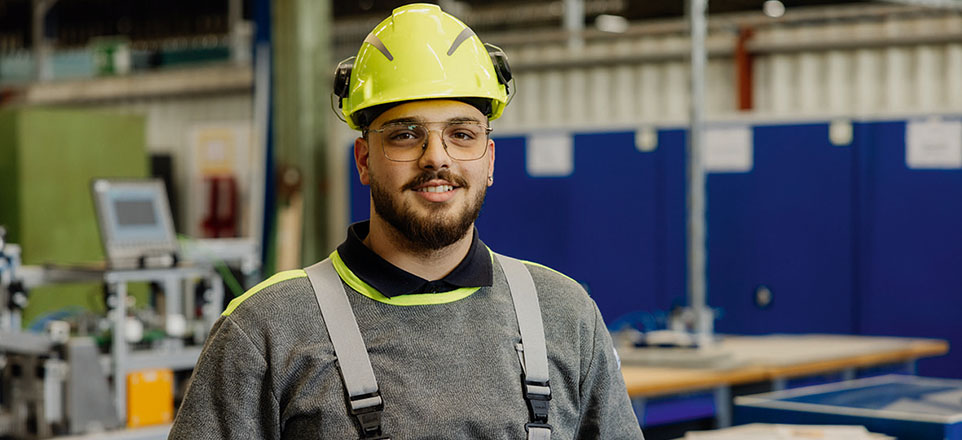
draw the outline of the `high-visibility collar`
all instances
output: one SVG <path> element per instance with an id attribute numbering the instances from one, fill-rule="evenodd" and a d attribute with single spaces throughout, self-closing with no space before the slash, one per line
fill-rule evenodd
<path id="1" fill-rule="evenodd" d="M 369 231 L 369 221 L 362 221 L 351 225 L 348 230 L 347 238 L 337 249 L 337 254 L 345 266 L 361 281 L 372 288 L 380 295 L 387 298 L 392 298 L 402 295 L 440 293 L 446 293 L 465 288 L 475 288 L 493 285 L 493 267 L 489 250 L 479 238 L 475 228 L 470 249 L 466 256 L 453 271 L 440 280 L 429 281 L 401 269 L 382 258 L 364 245 L 363 241 Z"/>

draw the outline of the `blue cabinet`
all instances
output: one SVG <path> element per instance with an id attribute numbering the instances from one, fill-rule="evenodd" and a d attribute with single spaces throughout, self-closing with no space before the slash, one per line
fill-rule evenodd
<path id="1" fill-rule="evenodd" d="M 855 330 L 852 321 L 854 311 L 853 296 L 853 152 L 850 146 L 833 146 L 828 139 L 828 124 L 758 126 L 753 129 L 754 147 L 754 168 L 748 173 L 711 173 L 708 178 L 709 304 L 724 309 L 724 318 L 717 323 L 718 330 L 731 333 L 748 334 L 787 332 L 851 333 Z M 773 301 L 763 307 L 755 303 L 755 293 L 762 286 L 770 290 Z"/>
<path id="2" fill-rule="evenodd" d="M 962 169 L 911 169 L 906 166 L 905 139 L 906 121 L 889 121 L 866 124 L 859 130 L 866 133 L 860 145 L 858 174 L 859 180 L 860 225 L 858 239 L 858 279 L 857 300 L 860 313 L 857 331 L 861 334 L 948 338 L 951 348 L 947 356 L 919 362 L 919 373 L 927 375 L 949 377 L 962 377 Z"/>

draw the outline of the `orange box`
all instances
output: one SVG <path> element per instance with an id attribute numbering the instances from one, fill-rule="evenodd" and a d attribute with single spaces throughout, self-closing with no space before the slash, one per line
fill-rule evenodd
<path id="1" fill-rule="evenodd" d="M 173 419 L 173 373 L 171 369 L 151 369 L 132 372 L 127 375 L 127 427 L 139 427 L 158 424 L 171 423 Z"/>

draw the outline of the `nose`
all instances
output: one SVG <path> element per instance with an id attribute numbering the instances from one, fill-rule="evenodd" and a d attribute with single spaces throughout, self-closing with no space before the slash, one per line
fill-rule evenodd
<path id="1" fill-rule="evenodd" d="M 418 162 L 421 168 L 438 170 L 449 167 L 451 158 L 447 153 L 444 145 L 441 133 L 436 131 L 429 131 L 427 137 L 423 152 Z"/>

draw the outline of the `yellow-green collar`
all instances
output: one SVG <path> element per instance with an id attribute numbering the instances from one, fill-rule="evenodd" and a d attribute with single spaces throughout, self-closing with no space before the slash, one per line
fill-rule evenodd
<path id="1" fill-rule="evenodd" d="M 447 292 L 437 293 L 400 295 L 388 298 L 371 286 L 356 276 L 346 265 L 335 250 L 330 256 L 335 269 L 343 281 L 359 293 L 369 298 L 383 303 L 400 306 L 436 305 L 449 303 L 463 299 L 478 291 L 481 287 L 465 287 Z"/>

